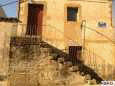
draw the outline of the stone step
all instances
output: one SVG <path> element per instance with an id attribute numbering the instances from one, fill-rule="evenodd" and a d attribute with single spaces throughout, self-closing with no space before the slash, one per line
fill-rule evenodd
<path id="1" fill-rule="evenodd" d="M 58 58 L 58 54 L 54 53 L 50 53 L 50 56 L 52 56 L 52 60 L 57 60 Z"/>
<path id="2" fill-rule="evenodd" d="M 68 61 L 64 61 L 64 65 L 67 67 L 72 67 L 73 66 L 72 62 Z"/>
<path id="3" fill-rule="evenodd" d="M 85 80 L 91 80 L 91 76 L 88 74 L 86 75 L 85 76 Z"/>
<path id="4" fill-rule="evenodd" d="M 73 66 L 69 68 L 69 71 L 72 72 L 77 72 L 79 70 L 78 66 Z"/>
<path id="5" fill-rule="evenodd" d="M 40 48 L 40 53 L 45 55 L 48 56 L 50 55 L 50 48 Z"/>
<path id="6" fill-rule="evenodd" d="M 58 58 L 58 62 L 60 63 L 64 63 L 64 58 Z"/>

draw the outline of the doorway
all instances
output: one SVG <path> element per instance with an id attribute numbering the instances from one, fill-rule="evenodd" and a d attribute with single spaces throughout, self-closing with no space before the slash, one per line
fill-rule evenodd
<path id="1" fill-rule="evenodd" d="M 40 4 L 29 4 L 28 9 L 28 17 L 27 26 L 27 30 L 26 34 L 29 35 L 42 36 L 42 29 L 43 25 L 42 27 L 43 21 L 43 11 L 44 5 Z"/>
<path id="2" fill-rule="evenodd" d="M 81 61 L 82 55 L 82 46 L 69 46 L 69 54 L 70 56 L 73 61 Z"/>

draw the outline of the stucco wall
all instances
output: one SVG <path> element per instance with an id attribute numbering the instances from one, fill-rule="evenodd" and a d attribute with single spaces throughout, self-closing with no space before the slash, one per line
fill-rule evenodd
<path id="1" fill-rule="evenodd" d="M 111 6 L 111 2 L 105 3 L 95 3 L 91 2 L 93 3 L 86 2 L 88 3 L 84 3 L 83 10 L 83 19 L 86 20 L 86 24 L 83 25 L 87 27 L 82 28 L 85 29 L 85 47 L 88 49 L 85 51 L 85 55 L 87 55 L 87 59 L 88 59 L 91 61 L 85 60 L 86 64 L 90 64 L 94 65 L 95 64 L 99 68 L 99 67 L 101 63 L 101 68 L 102 73 L 100 74 L 109 74 L 109 72 L 113 73 L 114 71 L 115 70 L 110 68 L 114 68 L 115 60 L 115 56 L 114 51 L 115 47 L 114 42 L 114 28 L 112 28 L 112 21 L 111 17 L 112 19 L 111 10 L 112 10 Z M 104 22 L 108 25 L 107 26 L 103 28 L 98 26 L 98 22 Z M 109 66 L 107 65 L 111 65 L 111 67 Z M 85 56 L 84 58 L 86 58 Z M 99 69 L 97 69 L 99 70 L 101 69 Z M 89 9 L 90 8 L 92 9 Z M 89 10 L 86 10 L 87 9 Z"/>

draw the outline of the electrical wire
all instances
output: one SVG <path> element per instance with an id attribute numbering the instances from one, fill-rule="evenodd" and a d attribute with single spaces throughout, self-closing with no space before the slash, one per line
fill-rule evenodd
<path id="1" fill-rule="evenodd" d="M 18 2 L 19 1 L 13 1 L 11 2 L 10 2 L 0 5 L 0 7 L 11 5 Z"/>
<path id="2" fill-rule="evenodd" d="M 1 6 L 3 4 L 10 2 L 10 1 L 14 1 L 14 0 L 6 0 L 6 1 L 0 1 Z M 16 1 L 16 0 L 15 0 Z"/>

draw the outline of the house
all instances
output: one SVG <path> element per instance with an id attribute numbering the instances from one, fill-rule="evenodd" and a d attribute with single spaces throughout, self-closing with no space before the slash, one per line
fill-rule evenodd
<path id="1" fill-rule="evenodd" d="M 112 0 L 85 0 L 34 0 L 28 1 L 24 0 L 22 3 L 20 0 L 20 14 L 19 12 L 20 17 L 19 20 L 21 21 L 18 25 L 17 37 L 18 36 L 25 36 L 23 35 L 32 36 L 40 36 L 43 40 L 56 47 L 59 49 L 63 49 L 65 53 L 66 52 L 71 52 L 71 55 L 75 55 L 75 54 L 78 50 L 81 55 L 77 58 L 84 61 L 84 63 L 93 69 L 99 74 L 103 77 L 107 76 L 106 77 L 108 80 L 108 75 L 112 77 L 113 75 L 115 63 L 115 50 L 114 42 L 115 44 L 114 33 L 114 29 L 112 23 Z M 73 50 L 71 51 L 68 50 Z"/>
<path id="2" fill-rule="evenodd" d="M 84 65 L 92 69 L 93 70 L 101 77 L 105 80 L 113 80 L 115 77 L 114 78 L 115 68 L 115 48 L 114 27 L 114 22 L 112 21 L 114 17 L 114 9 L 113 5 L 114 1 L 110 0 L 20 0 L 19 5 L 19 11 L 18 9 L 19 15 L 19 20 L 17 28 L 15 37 L 19 38 L 20 37 L 28 37 L 32 38 L 36 37 L 41 39 L 45 42 L 59 50 L 68 54 L 72 57 L 74 57 L 78 60 L 82 61 Z M 90 74 L 92 74 L 91 72 L 90 70 Z"/>

